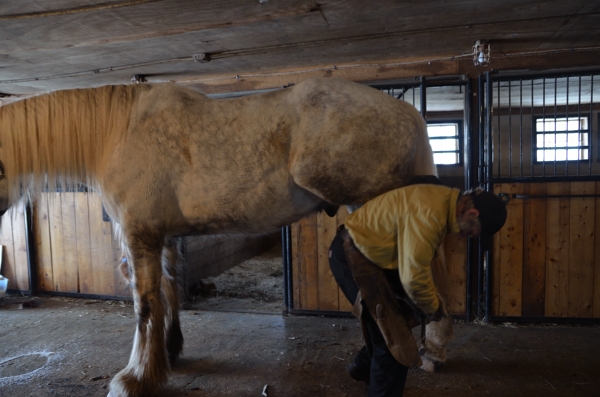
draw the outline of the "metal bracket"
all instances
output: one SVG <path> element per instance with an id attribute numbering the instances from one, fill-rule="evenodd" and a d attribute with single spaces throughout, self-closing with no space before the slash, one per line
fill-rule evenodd
<path id="1" fill-rule="evenodd" d="M 194 61 L 202 63 L 206 63 L 211 61 L 211 59 L 210 54 L 206 53 L 200 53 L 196 54 L 193 54 L 193 57 Z"/>
<path id="2" fill-rule="evenodd" d="M 506 204 L 510 201 L 510 195 L 506 193 L 499 193 L 497 196 Z"/>
<path id="3" fill-rule="evenodd" d="M 133 76 L 132 74 L 131 82 L 135 84 L 138 84 L 147 82 L 146 77 L 145 75 L 141 74 L 134 74 Z"/>

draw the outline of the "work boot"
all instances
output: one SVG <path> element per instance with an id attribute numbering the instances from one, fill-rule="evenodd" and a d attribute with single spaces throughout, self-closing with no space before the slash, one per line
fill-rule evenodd
<path id="1" fill-rule="evenodd" d="M 370 362 L 371 358 L 367 348 L 367 346 L 363 346 L 356 356 L 352 363 L 346 366 L 346 370 L 349 374 L 354 380 L 364 382 L 369 386 L 370 376 Z"/>

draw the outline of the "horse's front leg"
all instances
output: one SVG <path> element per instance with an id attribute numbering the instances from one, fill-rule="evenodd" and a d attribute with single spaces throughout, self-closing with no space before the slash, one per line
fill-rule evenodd
<path id="1" fill-rule="evenodd" d="M 178 252 L 175 240 L 171 240 L 166 243 L 162 253 L 162 276 L 161 287 L 163 295 L 165 307 L 165 316 L 166 346 L 169 357 L 170 364 L 173 365 L 183 349 L 183 335 L 181 331 L 179 316 L 179 294 L 177 274 L 178 270 L 177 268 Z M 132 280 L 127 260 L 119 264 L 119 269 L 128 284 L 132 286 Z"/>
<path id="2" fill-rule="evenodd" d="M 109 397 L 138 397 L 155 395 L 166 381 L 169 368 L 165 343 L 165 307 L 161 290 L 161 280 L 162 274 L 161 255 L 165 239 L 161 236 L 147 233 L 138 235 L 128 235 L 127 239 L 131 272 L 133 296 L 137 323 L 133 347 L 128 365 L 114 377 L 111 383 Z"/>
<path id="3" fill-rule="evenodd" d="M 162 289 L 165 301 L 165 311 L 166 346 L 170 363 L 172 366 L 183 349 L 183 337 L 180 326 L 179 313 L 179 298 L 177 274 L 177 265 L 178 253 L 175 240 L 171 240 L 166 243 L 162 253 L 163 276 L 162 279 Z"/>

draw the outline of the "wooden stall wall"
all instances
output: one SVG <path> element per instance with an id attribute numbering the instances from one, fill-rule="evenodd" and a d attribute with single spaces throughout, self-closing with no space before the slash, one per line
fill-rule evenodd
<path id="1" fill-rule="evenodd" d="M 336 234 L 337 227 L 343 223 L 348 214 L 346 207 L 341 207 L 335 217 L 330 217 L 322 211 L 304 218 L 295 223 L 291 226 L 292 242 L 291 240 L 292 267 L 293 309 L 311 311 L 350 312 L 352 307 L 339 288 L 329 268 L 328 253 L 329 246 Z"/>
<path id="2" fill-rule="evenodd" d="M 302 219 L 291 226 L 292 238 L 292 259 L 293 309 L 303 311 L 350 312 L 352 307 L 339 288 L 329 268 L 328 253 L 329 246 L 335 236 L 337 227 L 343 223 L 348 214 L 346 207 L 341 207 L 335 217 L 330 217 L 323 212 L 318 213 Z M 445 244 L 445 252 L 448 275 L 448 311 L 454 315 L 464 315 L 466 311 L 466 239 L 460 239 L 458 235 L 448 235 Z"/>
<path id="3" fill-rule="evenodd" d="M 27 239 L 25 217 L 25 207 L 23 203 L 20 203 L 6 212 L 0 219 L 1 224 L 0 229 L 1 261 L 0 274 L 9 279 L 8 290 L 25 291 L 31 291 L 29 276 L 27 250 Z"/>
<path id="4" fill-rule="evenodd" d="M 37 262 L 36 266 L 40 293 L 44 291 L 93 295 L 103 295 L 109 297 L 127 297 L 131 295 L 129 288 L 117 269 L 121 256 L 121 249 L 113 237 L 112 223 L 103 220 L 101 198 L 97 193 L 77 192 L 67 192 L 63 193 L 42 193 L 34 206 L 34 233 Z"/>
<path id="5" fill-rule="evenodd" d="M 600 198 L 588 197 L 558 197 L 554 198 L 513 198 L 508 202 L 508 221 L 495 238 L 492 268 L 493 316 L 559 317 L 600 318 L 600 232 Z M 494 184 L 494 191 L 529 196 L 559 196 L 600 195 L 600 182 L 566 182 Z"/>
<path id="6" fill-rule="evenodd" d="M 461 238 L 459 234 L 447 234 L 444 244 L 445 259 L 448 279 L 446 283 L 448 303 L 447 301 L 447 309 L 449 314 L 457 316 L 462 316 L 466 315 L 467 309 L 467 303 L 466 299 L 467 291 L 467 239 Z"/>

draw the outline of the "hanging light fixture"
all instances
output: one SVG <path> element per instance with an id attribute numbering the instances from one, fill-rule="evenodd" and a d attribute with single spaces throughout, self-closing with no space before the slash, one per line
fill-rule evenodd
<path id="1" fill-rule="evenodd" d="M 484 66 L 490 64 L 490 45 L 487 41 L 483 40 L 477 40 L 473 47 L 473 61 L 475 66 Z"/>
<path id="2" fill-rule="evenodd" d="M 146 77 L 145 75 L 141 74 L 134 74 L 133 76 L 132 74 L 131 82 L 135 84 L 138 84 L 147 82 Z"/>

